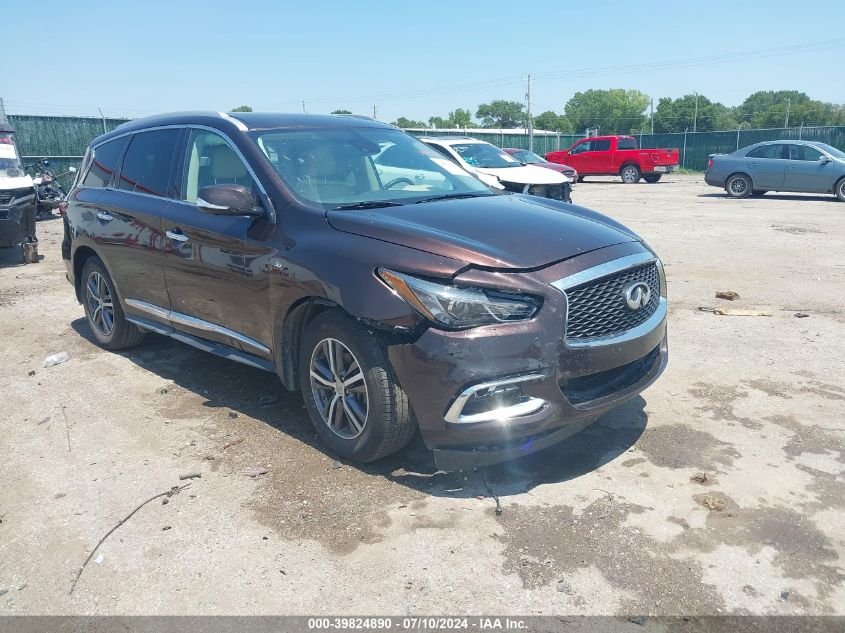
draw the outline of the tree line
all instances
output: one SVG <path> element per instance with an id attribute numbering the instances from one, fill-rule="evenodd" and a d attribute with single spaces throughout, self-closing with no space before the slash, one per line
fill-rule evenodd
<path id="1" fill-rule="evenodd" d="M 845 125 L 845 106 L 812 99 L 806 93 L 794 90 L 760 91 L 751 94 L 738 106 L 730 107 L 699 94 L 685 95 L 679 98 L 660 97 L 653 105 L 649 96 L 639 90 L 609 89 L 578 92 L 563 106 L 562 112 L 545 111 L 533 117 L 533 128 L 570 134 L 596 128 L 602 133 L 631 133 L 650 132 L 653 124 L 654 132 L 704 131 L 761 128 L 833 125 Z M 469 110 L 461 107 L 449 112 L 446 117 L 432 116 L 427 122 L 400 117 L 391 123 L 403 128 L 471 128 L 475 127 L 520 128 L 527 126 L 526 104 L 516 101 L 494 100 L 477 106 L 474 118 Z"/>

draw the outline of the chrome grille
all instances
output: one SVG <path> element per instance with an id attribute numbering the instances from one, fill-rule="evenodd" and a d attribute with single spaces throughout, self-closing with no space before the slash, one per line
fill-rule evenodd
<path id="1" fill-rule="evenodd" d="M 568 312 L 566 330 L 566 340 L 581 340 L 618 335 L 640 325 L 656 312 L 660 299 L 660 281 L 657 265 L 653 262 L 643 265 L 631 268 L 565 290 L 568 301 Z M 648 304 L 637 310 L 629 309 L 622 290 L 632 282 L 645 282 L 652 292 Z"/>

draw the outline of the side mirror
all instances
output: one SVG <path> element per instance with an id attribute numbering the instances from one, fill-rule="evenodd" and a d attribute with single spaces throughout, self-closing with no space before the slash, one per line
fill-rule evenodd
<path id="1" fill-rule="evenodd" d="M 75 173 L 77 170 L 77 168 L 73 166 L 69 167 L 69 172 L 71 173 Z"/>
<path id="2" fill-rule="evenodd" d="M 245 186 L 237 184 L 220 184 L 203 187 L 198 191 L 197 206 L 203 212 L 216 215 L 243 216 L 255 216 L 263 214 L 263 209 L 257 206 L 253 198 Z"/>
<path id="3" fill-rule="evenodd" d="M 819 163 L 825 164 L 831 162 L 831 158 L 825 155 L 822 155 L 818 160 Z"/>

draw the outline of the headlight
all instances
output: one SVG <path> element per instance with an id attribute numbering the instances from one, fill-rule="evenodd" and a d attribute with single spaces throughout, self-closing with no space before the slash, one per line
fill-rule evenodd
<path id="1" fill-rule="evenodd" d="M 384 269 L 379 269 L 378 273 L 382 280 L 417 311 L 429 320 L 450 328 L 465 328 L 488 324 L 528 320 L 538 311 L 540 301 L 532 297 L 514 295 L 475 287 L 453 286 L 437 283 Z"/>

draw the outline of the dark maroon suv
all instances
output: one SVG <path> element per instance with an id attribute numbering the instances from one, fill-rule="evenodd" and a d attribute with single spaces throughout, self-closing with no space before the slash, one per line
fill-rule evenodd
<path id="1" fill-rule="evenodd" d="M 247 365 L 277 373 L 287 390 L 301 390 L 313 424 L 332 451 L 349 460 L 367 462 L 403 448 L 418 428 L 441 469 L 450 470 L 486 464 L 540 449 L 573 434 L 606 411 L 635 396 L 659 376 L 667 363 L 665 278 L 659 259 L 639 237 L 613 220 L 592 211 L 545 198 L 495 192 L 417 140 L 394 127 L 361 117 L 264 114 L 180 113 L 132 121 L 92 141 L 69 199 L 62 247 L 68 273 L 96 341 L 113 351 L 138 344 L 146 332 L 155 332 Z"/>

